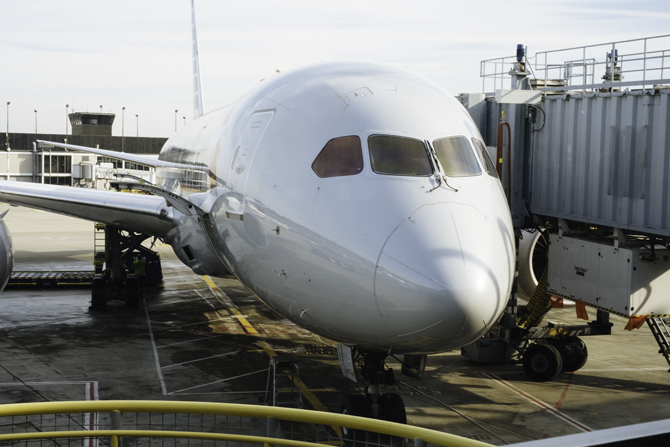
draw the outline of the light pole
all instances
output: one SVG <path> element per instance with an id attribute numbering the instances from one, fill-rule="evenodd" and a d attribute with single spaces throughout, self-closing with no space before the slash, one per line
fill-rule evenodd
<path id="1" fill-rule="evenodd" d="M 34 110 L 35 114 L 35 133 L 37 136 L 37 110 Z"/>
<path id="2" fill-rule="evenodd" d="M 10 103 L 8 100 L 7 105 L 7 112 L 6 117 L 7 121 L 6 130 L 6 145 L 8 151 L 10 149 L 9 142 L 9 131 L 8 133 L 9 127 L 9 107 Z"/>
<path id="3" fill-rule="evenodd" d="M 124 152 L 125 135 L 124 131 L 125 119 L 125 112 L 126 106 L 122 107 L 122 151 L 120 152 Z"/>
<path id="4" fill-rule="evenodd" d="M 177 132 L 177 115 L 178 111 L 176 108 L 175 113 L 175 132 Z"/>
<path id="5" fill-rule="evenodd" d="M 183 117 L 184 127 L 186 122 L 186 118 L 184 115 Z"/>
<path id="6" fill-rule="evenodd" d="M 65 140 L 67 143 L 68 129 L 69 113 L 68 115 L 69 104 L 66 104 L 66 114 L 65 118 L 67 119 L 65 121 L 66 125 Z"/>
<path id="7" fill-rule="evenodd" d="M 139 118 L 137 113 L 136 115 L 136 136 L 138 139 L 139 135 Z"/>

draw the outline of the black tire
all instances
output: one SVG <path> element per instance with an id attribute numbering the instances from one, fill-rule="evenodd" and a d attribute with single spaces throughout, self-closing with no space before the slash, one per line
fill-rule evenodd
<path id="1" fill-rule="evenodd" d="M 404 403 L 401 397 L 397 394 L 393 393 L 383 394 L 379 396 L 380 412 L 380 418 L 387 421 L 405 424 L 407 423 L 406 411 Z"/>
<path id="2" fill-rule="evenodd" d="M 380 415 L 380 419 L 391 422 L 403 424 L 407 424 L 406 410 L 403 400 L 398 394 L 392 393 L 379 395 Z M 379 440 L 381 445 L 386 445 L 394 447 L 405 447 L 405 439 L 400 437 L 384 435 L 380 435 Z"/>
<path id="3" fill-rule="evenodd" d="M 586 364 L 588 357 L 588 350 L 584 342 L 577 337 L 570 337 L 567 342 L 571 344 L 574 352 L 563 356 L 563 364 L 562 371 L 567 372 L 574 372 L 582 368 Z"/>
<path id="4" fill-rule="evenodd" d="M 126 281 L 126 285 L 125 304 L 127 309 L 138 309 L 139 305 L 140 291 L 138 278 L 133 276 L 129 276 Z"/>
<path id="5" fill-rule="evenodd" d="M 545 343 L 535 343 L 530 346 L 523 355 L 523 366 L 526 373 L 532 380 L 540 382 L 550 381 L 554 378 L 561 372 L 563 364 L 562 358 L 560 352 L 552 345 Z"/>
<path id="6" fill-rule="evenodd" d="M 92 310 L 102 310 L 106 309 L 107 300 L 106 293 L 106 287 L 105 280 L 104 276 L 100 275 L 96 275 L 93 280 L 92 284 L 91 301 L 91 306 L 90 306 Z"/>
<path id="7" fill-rule="evenodd" d="M 370 417 L 369 406 L 364 395 L 356 394 L 358 395 L 346 395 L 341 406 L 341 414 L 364 417 Z M 345 444 L 349 446 L 360 445 L 367 442 L 367 436 L 368 432 L 362 430 L 352 429 L 346 427 L 342 427 L 342 436 Z"/>

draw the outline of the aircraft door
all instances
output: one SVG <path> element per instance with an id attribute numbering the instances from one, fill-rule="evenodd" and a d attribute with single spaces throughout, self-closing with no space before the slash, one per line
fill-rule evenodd
<path id="1" fill-rule="evenodd" d="M 274 114 L 274 110 L 256 112 L 249 118 L 243 129 L 229 167 L 228 180 L 228 190 L 226 194 L 226 217 L 243 221 L 246 186 L 250 169 L 258 146 L 266 129 Z"/>

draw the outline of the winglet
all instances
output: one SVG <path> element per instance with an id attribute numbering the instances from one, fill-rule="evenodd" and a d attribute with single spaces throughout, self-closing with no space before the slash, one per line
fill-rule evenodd
<path id="1" fill-rule="evenodd" d="M 197 40 L 197 36 L 195 15 L 194 0 L 191 0 L 192 24 L 192 40 L 193 74 L 193 90 L 194 112 L 194 119 L 203 115 L 203 106 L 201 86 L 199 63 L 199 56 Z"/>

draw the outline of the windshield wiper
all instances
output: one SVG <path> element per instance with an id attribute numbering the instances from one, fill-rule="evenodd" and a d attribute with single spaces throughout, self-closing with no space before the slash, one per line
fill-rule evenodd
<path id="1" fill-rule="evenodd" d="M 435 178 L 437 185 L 428 192 L 434 191 L 441 186 L 442 182 L 449 188 L 458 193 L 458 189 L 453 187 L 448 184 L 448 180 L 440 163 L 437 155 L 434 149 L 428 140 L 424 140 L 424 143 L 428 152 L 430 155 L 432 160 L 435 167 Z"/>

